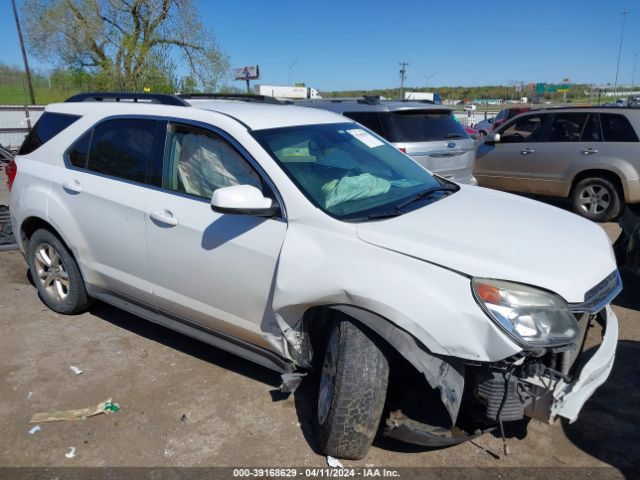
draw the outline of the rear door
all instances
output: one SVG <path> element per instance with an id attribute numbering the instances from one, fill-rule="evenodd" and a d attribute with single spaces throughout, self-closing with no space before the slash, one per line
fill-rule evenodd
<path id="1" fill-rule="evenodd" d="M 92 285 L 103 287 L 148 303 L 151 299 L 151 285 L 148 280 L 147 256 L 145 226 L 145 213 L 147 209 L 145 194 L 149 189 L 147 181 L 147 170 L 151 157 L 162 153 L 163 123 L 152 119 L 128 118 L 117 118 L 101 122 L 81 136 L 69 149 L 66 154 L 67 168 L 56 171 L 52 186 L 66 212 L 53 213 L 53 217 L 69 214 L 81 238 L 74 238 L 74 246 L 78 249 L 85 271 L 85 280 Z M 51 208 L 61 208 L 57 203 Z"/>
<path id="2" fill-rule="evenodd" d="M 516 192 L 530 192 L 532 169 L 537 148 L 544 139 L 550 118 L 550 114 L 536 113 L 517 117 L 507 124 L 497 130 L 501 137 L 499 142 L 486 142 L 478 148 L 475 174 L 481 186 Z"/>
<path id="3" fill-rule="evenodd" d="M 531 192 L 538 194 L 564 197 L 568 195 L 575 172 L 592 168 L 597 168 L 601 160 L 602 150 L 602 137 L 597 113 L 590 113 L 586 111 L 573 111 L 554 114 L 544 142 L 538 143 L 535 147 L 536 151 L 533 157 L 533 166 L 531 174 Z"/>

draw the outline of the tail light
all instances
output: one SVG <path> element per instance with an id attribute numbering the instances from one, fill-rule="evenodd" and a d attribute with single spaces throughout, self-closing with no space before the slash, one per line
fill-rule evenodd
<path id="1" fill-rule="evenodd" d="M 10 191 L 11 189 L 13 184 L 17 173 L 17 166 L 16 161 L 12 159 L 6 166 L 5 168 L 5 172 L 7 176 L 7 185 Z"/>
<path id="2" fill-rule="evenodd" d="M 406 154 L 406 148 L 404 147 L 398 147 L 398 151 L 399 150 L 404 153 Z"/>

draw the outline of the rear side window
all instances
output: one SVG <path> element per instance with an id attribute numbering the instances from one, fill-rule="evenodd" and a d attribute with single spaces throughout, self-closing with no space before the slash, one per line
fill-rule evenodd
<path id="1" fill-rule="evenodd" d="M 577 142 L 581 140 L 583 130 L 587 121 L 588 113 L 564 113 L 555 115 L 546 141 L 553 142 Z"/>
<path id="2" fill-rule="evenodd" d="M 456 120 L 450 111 L 412 110 L 403 110 L 405 111 L 385 112 L 380 114 L 384 129 L 387 134 L 385 138 L 392 142 L 420 142 L 469 138 L 462 125 Z"/>
<path id="3" fill-rule="evenodd" d="M 68 159 L 71 164 L 79 168 L 86 168 L 89 149 L 91 138 L 92 130 L 90 130 L 79 138 L 72 147 L 68 154 Z"/>
<path id="4" fill-rule="evenodd" d="M 600 115 L 604 140 L 608 142 L 638 142 L 638 137 L 630 123 L 624 115 L 616 114 L 603 114 Z"/>
<path id="5" fill-rule="evenodd" d="M 44 112 L 25 139 L 19 151 L 19 155 L 23 155 L 30 154 L 81 117 L 73 115 L 49 112 Z"/>
<path id="6" fill-rule="evenodd" d="M 155 128 L 158 122 L 154 120 L 134 119 L 119 119 L 106 121 L 94 127 L 87 168 L 92 171 L 124 179 L 140 182 L 145 181 L 148 162 L 153 148 Z"/>
<path id="7" fill-rule="evenodd" d="M 590 113 L 587 122 L 583 131 L 582 140 L 584 142 L 602 141 L 602 135 L 600 127 L 599 117 L 597 113 Z"/>

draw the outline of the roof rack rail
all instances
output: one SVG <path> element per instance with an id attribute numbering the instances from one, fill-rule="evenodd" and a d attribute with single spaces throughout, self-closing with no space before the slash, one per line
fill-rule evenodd
<path id="1" fill-rule="evenodd" d="M 70 102 L 122 102 L 120 101 L 135 103 L 147 103 L 180 106 L 191 106 L 186 102 L 176 96 L 168 94 L 142 93 L 103 92 L 92 92 L 90 93 L 83 93 L 75 95 L 65 100 L 65 103 Z"/>
<path id="2" fill-rule="evenodd" d="M 229 93 L 192 93 L 190 94 L 181 94 L 177 96 L 182 99 L 211 99 L 236 100 L 248 102 L 275 104 L 287 104 L 292 102 L 278 100 L 277 98 L 269 96 L 263 95 Z"/>

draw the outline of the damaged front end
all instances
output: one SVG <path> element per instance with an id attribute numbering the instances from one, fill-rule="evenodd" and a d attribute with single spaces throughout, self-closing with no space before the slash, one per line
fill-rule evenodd
<path id="1" fill-rule="evenodd" d="M 586 402 L 600 385 L 607 380 L 613 365 L 618 336 L 618 325 L 616 317 L 608 304 L 596 313 L 574 312 L 580 331 L 576 341 L 569 345 L 552 348 L 524 351 L 503 361 L 488 364 L 482 363 L 464 362 L 464 394 L 459 405 L 460 415 L 452 418 L 448 427 L 442 422 L 421 421 L 402 410 L 393 410 L 386 422 L 386 434 L 399 440 L 431 447 L 449 446 L 472 439 L 488 431 L 501 427 L 502 423 L 519 421 L 529 417 L 549 424 L 561 416 L 573 423 Z"/>

